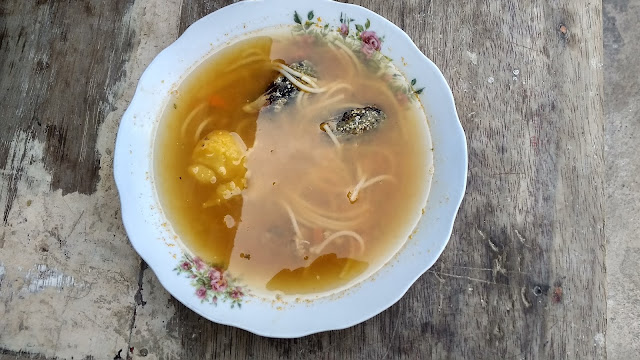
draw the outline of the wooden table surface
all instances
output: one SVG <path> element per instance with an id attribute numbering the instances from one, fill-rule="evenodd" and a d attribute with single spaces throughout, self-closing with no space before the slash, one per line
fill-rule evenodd
<path id="1" fill-rule="evenodd" d="M 351 1 L 379 13 L 405 30 L 422 51 L 439 66 L 451 87 L 468 141 L 469 177 L 467 190 L 450 242 L 437 264 L 419 279 L 398 303 L 369 321 L 345 330 L 328 332 L 291 340 L 269 339 L 206 321 L 167 295 L 129 245 L 119 220 L 119 207 L 111 173 L 113 142 L 119 118 L 129 102 L 139 74 L 154 56 L 197 19 L 233 1 L 212 0 L 4 1 L 0 5 L 0 209 L 0 359 L 45 358 L 124 358 L 385 359 L 589 359 L 605 357 L 606 306 L 604 217 L 603 208 L 602 18 L 600 1 L 556 0 L 497 1 L 375 0 Z M 53 270 L 58 282 L 47 285 Z"/>

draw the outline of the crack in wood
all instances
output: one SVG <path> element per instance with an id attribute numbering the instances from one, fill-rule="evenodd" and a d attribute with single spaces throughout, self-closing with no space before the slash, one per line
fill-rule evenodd
<path id="1" fill-rule="evenodd" d="M 145 261 L 141 259 L 140 262 L 140 269 L 138 273 L 138 289 L 134 297 L 134 307 L 129 329 L 129 334 L 127 342 L 127 349 L 131 349 L 132 347 L 133 331 L 136 325 L 136 319 L 137 315 L 138 307 L 144 307 L 146 303 L 143 298 L 143 294 L 142 293 L 143 289 L 144 273 L 148 266 Z M 131 358 L 130 352 L 126 351 L 126 360 Z"/>

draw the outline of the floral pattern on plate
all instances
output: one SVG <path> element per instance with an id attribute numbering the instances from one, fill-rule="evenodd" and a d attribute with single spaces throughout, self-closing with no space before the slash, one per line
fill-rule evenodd
<path id="1" fill-rule="evenodd" d="M 293 17 L 295 23 L 294 34 L 311 36 L 318 40 L 327 42 L 331 46 L 336 46 L 350 52 L 364 64 L 369 67 L 376 73 L 385 77 L 391 90 L 395 93 L 397 98 L 400 103 L 416 99 L 416 95 L 420 95 L 425 88 L 416 88 L 417 79 L 413 79 L 408 83 L 403 76 L 392 63 L 393 60 L 381 52 L 385 38 L 372 29 L 369 18 L 362 24 L 356 23 L 354 19 L 343 13 L 340 14 L 340 26 L 333 26 L 324 22 L 321 17 L 315 17 L 314 11 L 309 11 L 305 19 L 295 10 Z"/>
<path id="2" fill-rule="evenodd" d="M 205 263 L 201 258 L 184 255 L 179 264 L 174 270 L 179 274 L 185 274 L 186 277 L 192 280 L 191 284 L 195 289 L 195 295 L 203 302 L 210 302 L 217 306 L 219 301 L 225 302 L 230 301 L 231 308 L 237 307 L 240 308 L 244 297 L 247 293 L 246 289 L 238 284 L 237 280 L 226 271 L 220 267 Z"/>

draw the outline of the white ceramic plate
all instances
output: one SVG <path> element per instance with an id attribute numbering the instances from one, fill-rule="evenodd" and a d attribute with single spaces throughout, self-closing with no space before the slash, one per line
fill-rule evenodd
<path id="1" fill-rule="evenodd" d="M 174 297 L 191 309 L 211 321 L 238 327 L 263 336 L 287 338 L 298 337 L 322 331 L 346 328 L 364 321 L 381 312 L 399 300 L 420 275 L 432 266 L 447 244 L 452 230 L 454 219 L 465 190 L 467 167 L 467 151 L 464 133 L 457 116 L 452 93 L 439 69 L 423 55 L 403 31 L 382 17 L 362 7 L 325 0 L 264 0 L 240 2 L 217 11 L 196 22 L 175 42 L 157 56 L 142 75 L 134 97 L 121 122 L 116 142 L 114 172 L 121 200 L 123 221 L 132 245 L 155 273 L 162 284 Z M 170 93 L 191 71 L 209 55 L 245 34 L 274 26 L 294 26 L 294 11 L 299 12 L 301 22 L 319 17 L 336 32 L 340 24 L 341 12 L 353 19 L 351 31 L 355 31 L 355 24 L 364 24 L 370 20 L 370 30 L 385 38 L 381 52 L 395 59 L 394 64 L 410 79 L 425 87 L 419 97 L 426 110 L 433 142 L 435 171 L 425 213 L 413 235 L 393 258 L 372 276 L 345 291 L 308 302 L 285 302 L 250 298 L 229 287 L 216 305 L 211 302 L 211 293 L 204 302 L 189 278 L 179 271 L 183 263 L 183 247 L 162 212 L 153 179 L 153 149 L 156 130 Z M 187 275 L 195 272 L 198 265 L 192 260 L 183 266 Z"/>

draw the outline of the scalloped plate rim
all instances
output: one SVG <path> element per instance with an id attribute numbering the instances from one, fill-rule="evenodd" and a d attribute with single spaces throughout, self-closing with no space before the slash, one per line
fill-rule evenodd
<path id="1" fill-rule="evenodd" d="M 375 13 L 358 5 L 338 3 L 330 0 L 313 1 L 271 0 L 259 0 L 235 3 L 210 14 L 195 22 L 174 42 L 158 54 L 149 65 L 140 78 L 133 98 L 122 119 L 116 141 L 116 150 L 114 154 L 114 175 L 121 200 L 121 212 L 124 225 L 133 247 L 156 275 L 162 286 L 178 300 L 193 311 L 214 322 L 239 328 L 265 337 L 290 338 L 300 337 L 324 331 L 345 329 L 365 321 L 380 313 L 399 301 L 420 276 L 426 272 L 437 260 L 446 246 L 452 233 L 456 215 L 465 194 L 468 160 L 466 138 L 456 110 L 453 95 L 442 73 L 432 61 L 422 53 L 407 34 L 394 24 Z M 144 239 L 135 239 L 130 235 L 137 232 L 132 229 L 138 227 L 141 219 L 132 215 L 130 211 L 136 208 L 130 204 L 132 190 L 126 174 L 127 170 L 123 163 L 127 156 L 124 148 L 127 138 L 127 122 L 135 112 L 136 106 L 144 97 L 144 88 L 151 80 L 149 79 L 159 62 L 170 57 L 179 46 L 188 43 L 190 37 L 195 36 L 198 26 L 206 27 L 205 23 L 232 9 L 251 6 L 262 3 L 296 4 L 293 7 L 302 9 L 305 5 L 317 7 L 320 3 L 340 9 L 353 9 L 381 22 L 394 33 L 404 38 L 406 44 L 401 52 L 412 52 L 422 63 L 420 67 L 425 67 L 425 71 L 432 71 L 446 91 L 440 93 L 446 97 L 446 104 L 439 104 L 449 112 L 450 120 L 455 120 L 454 124 L 455 130 L 451 141 L 457 143 L 460 157 L 459 170 L 463 170 L 461 186 L 454 190 L 450 199 L 452 206 L 446 220 L 441 220 L 441 225 L 448 229 L 446 237 L 433 251 L 434 256 L 422 264 L 421 270 L 406 275 L 399 281 L 400 285 L 395 295 L 389 296 L 380 304 L 374 306 L 348 321 L 337 322 L 330 325 L 308 326 L 304 329 L 275 329 L 271 327 L 258 326 L 254 323 L 240 323 L 231 318 L 225 319 L 215 315 L 217 311 L 223 311 L 219 304 L 214 312 L 207 312 L 205 308 L 213 305 L 207 304 L 202 305 L 193 294 L 180 291 L 176 279 L 186 283 L 187 281 L 173 273 L 168 277 L 163 276 L 164 271 L 158 267 L 154 250 L 150 250 Z M 432 121 L 438 121 L 430 118 L 430 130 Z M 197 64 L 201 59 L 194 59 Z"/>

